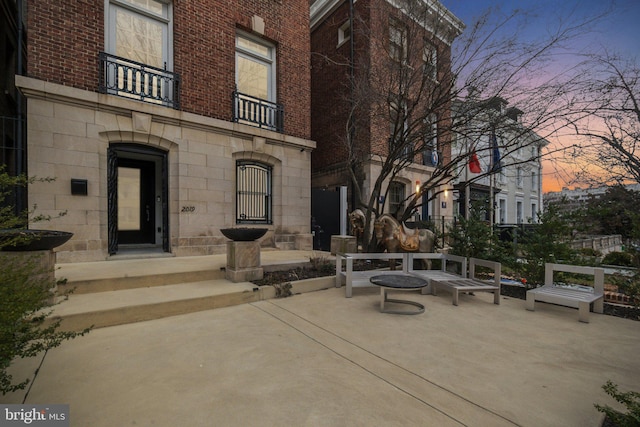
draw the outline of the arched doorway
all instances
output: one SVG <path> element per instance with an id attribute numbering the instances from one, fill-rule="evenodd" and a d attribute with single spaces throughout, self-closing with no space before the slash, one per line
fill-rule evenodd
<path id="1" fill-rule="evenodd" d="M 140 144 L 110 144 L 108 151 L 108 248 L 110 256 L 124 249 L 141 249 L 169 251 L 168 194 L 168 177 L 167 152 Z"/>

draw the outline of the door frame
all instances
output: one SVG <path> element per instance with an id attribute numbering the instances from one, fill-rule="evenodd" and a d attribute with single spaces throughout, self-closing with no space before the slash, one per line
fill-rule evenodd
<path id="1" fill-rule="evenodd" d="M 158 188 L 158 175 L 160 182 L 160 199 L 156 205 L 161 213 L 160 218 L 156 217 L 154 228 L 161 227 L 161 245 L 164 252 L 170 252 L 169 238 L 168 159 L 168 152 L 156 148 L 130 143 L 114 143 L 109 146 L 107 152 L 107 163 L 108 235 L 108 252 L 110 256 L 117 253 L 119 248 L 118 235 L 118 167 L 120 159 L 147 161 L 154 162 L 160 165 L 160 173 L 155 172 L 153 180 L 154 187 Z M 155 244 L 160 246 L 157 237 Z"/>

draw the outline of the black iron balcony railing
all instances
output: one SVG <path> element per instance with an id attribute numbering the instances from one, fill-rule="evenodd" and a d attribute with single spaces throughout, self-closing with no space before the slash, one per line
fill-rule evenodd
<path id="1" fill-rule="evenodd" d="M 233 121 L 279 132 L 283 132 L 284 116 L 284 109 L 282 105 L 240 93 L 237 90 L 233 92 Z"/>
<path id="2" fill-rule="evenodd" d="M 99 55 L 100 71 L 99 92 L 105 93 L 168 106 L 179 110 L 180 102 L 180 78 L 179 74 L 106 53 L 101 51 Z"/>

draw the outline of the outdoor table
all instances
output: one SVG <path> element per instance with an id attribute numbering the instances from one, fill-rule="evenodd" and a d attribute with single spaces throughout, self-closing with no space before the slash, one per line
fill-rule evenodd
<path id="1" fill-rule="evenodd" d="M 418 314 L 423 313 L 425 308 L 422 304 L 412 301 L 393 299 L 388 298 L 387 292 L 392 289 L 403 290 L 419 290 L 427 286 L 428 282 L 421 278 L 404 274 L 384 274 L 371 277 L 369 282 L 381 287 L 381 292 L 380 311 L 384 313 L 401 314 Z M 385 309 L 385 302 L 404 304 L 418 307 L 418 310 L 412 311 L 398 311 Z"/>

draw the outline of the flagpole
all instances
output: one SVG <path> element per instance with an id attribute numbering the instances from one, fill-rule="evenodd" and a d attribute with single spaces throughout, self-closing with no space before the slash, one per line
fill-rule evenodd
<path id="1" fill-rule="evenodd" d="M 465 175 L 465 185 L 464 202 L 465 216 L 465 220 L 469 221 L 470 199 L 470 195 L 469 176 L 468 178 L 469 170 L 468 171 L 469 166 L 468 161 L 465 161 L 464 165 Z M 465 148 L 468 156 L 470 153 L 468 143 L 469 142 L 468 138 L 465 138 L 466 143 Z"/>

